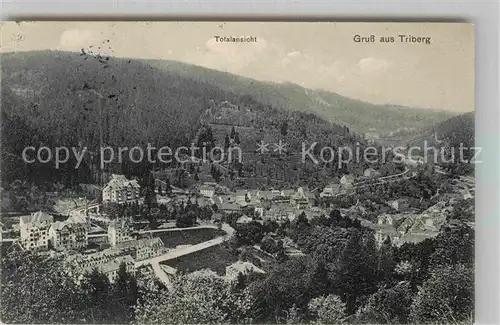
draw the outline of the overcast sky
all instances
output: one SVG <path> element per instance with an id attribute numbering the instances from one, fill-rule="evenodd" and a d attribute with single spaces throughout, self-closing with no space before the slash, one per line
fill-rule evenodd
<path id="1" fill-rule="evenodd" d="M 49 49 L 54 50 L 79 51 L 83 48 L 119 57 L 167 59 L 181 61 L 266 81 L 295 83 L 305 87 L 329 90 L 350 97 L 374 103 L 391 103 L 417 107 L 442 109 L 460 112 L 474 111 L 474 33 L 472 25 L 449 23 L 343 23 L 222 22 L 28 22 L 22 23 L 8 22 L 2 23 L 1 38 L 1 52 L 41 50 Z M 214 36 L 257 36 L 257 43 L 216 43 Z M 431 37 L 431 45 L 404 43 L 399 42 L 398 34 Z M 375 35 L 377 43 L 356 43 L 353 39 L 356 34 L 363 36 Z M 378 41 L 381 36 L 394 36 L 395 43 L 385 44 Z"/>

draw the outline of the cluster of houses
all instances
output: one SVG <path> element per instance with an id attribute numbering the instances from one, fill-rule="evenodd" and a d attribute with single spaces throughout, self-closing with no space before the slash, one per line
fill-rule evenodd
<path id="1" fill-rule="evenodd" d="M 205 182 L 198 187 L 198 194 L 204 203 L 217 206 L 217 212 L 229 213 L 240 212 L 247 208 L 254 209 L 256 215 L 265 220 L 282 220 L 287 219 L 292 220 L 304 212 L 308 218 L 321 215 L 324 211 L 316 207 L 316 195 L 306 187 L 300 187 L 296 189 L 274 190 L 238 190 L 234 192 L 221 188 L 217 183 Z M 103 202 L 127 203 L 139 201 L 140 186 L 136 180 L 129 180 L 123 175 L 112 174 L 111 179 L 102 191 Z M 328 184 L 318 195 L 321 198 L 334 197 L 352 189 L 356 180 L 354 176 L 348 174 L 341 177 L 339 183 Z M 160 194 L 166 193 L 166 187 L 169 186 L 171 193 L 183 196 L 191 194 L 188 191 L 177 189 L 163 181 L 155 178 L 155 193 Z M 369 168 L 364 171 L 364 178 L 371 178 L 379 176 L 378 172 L 373 168 Z"/>
<path id="2" fill-rule="evenodd" d="M 24 250 L 46 251 L 50 250 L 67 253 L 67 262 L 75 276 L 76 280 L 80 279 L 84 274 L 96 269 L 106 274 L 111 281 L 115 281 L 121 263 L 125 263 L 127 271 L 135 273 L 134 266 L 135 262 L 155 257 L 165 252 L 164 244 L 160 238 L 154 238 L 134 239 L 132 235 L 132 229 L 126 219 L 115 219 L 108 225 L 107 234 L 108 243 L 110 247 L 97 252 L 88 253 L 88 222 L 80 218 L 70 218 L 65 221 L 55 221 L 52 215 L 39 211 L 30 215 L 20 217 L 20 238 L 19 243 Z"/>
<path id="3" fill-rule="evenodd" d="M 447 202 L 442 201 L 432 206 L 423 212 L 419 214 L 412 213 L 382 214 L 377 217 L 377 223 L 375 227 L 375 240 L 380 247 L 388 238 L 392 245 L 400 246 L 405 243 L 417 243 L 429 238 L 437 236 L 441 227 L 446 223 L 446 217 L 453 209 L 451 205 Z M 397 201 L 393 202 L 393 208 L 400 209 L 400 205 Z"/>
<path id="4" fill-rule="evenodd" d="M 103 239 L 109 244 L 109 248 L 91 252 L 87 250 L 90 225 L 88 217 L 71 217 L 65 221 L 54 221 L 53 216 L 40 211 L 20 218 L 20 245 L 27 250 L 51 250 L 68 253 L 65 261 L 75 281 L 81 281 L 85 274 L 97 270 L 105 274 L 112 283 L 118 278 L 120 266 L 124 264 L 127 272 L 135 274 L 135 263 L 149 259 L 165 253 L 166 249 L 160 238 L 151 238 L 135 239 L 132 235 L 132 228 L 128 220 L 121 218 L 113 220 L 108 224 L 107 234 L 103 234 Z M 310 219 L 323 215 L 328 215 L 328 211 L 319 208 L 316 203 L 317 198 L 335 197 L 352 189 L 355 184 L 355 178 L 351 175 L 344 175 L 339 182 L 325 186 L 320 193 L 303 186 L 295 189 L 275 190 L 238 190 L 233 192 L 214 183 L 205 182 L 196 189 L 199 198 L 219 212 L 230 214 L 236 212 L 244 214 L 237 222 L 249 222 L 254 219 L 245 215 L 246 211 L 253 211 L 253 215 L 263 220 L 283 221 L 288 220 L 292 221 L 303 213 Z M 397 214 L 384 213 L 378 216 L 376 225 L 369 222 L 374 229 L 376 242 L 380 247 L 388 238 L 393 245 L 399 246 L 408 242 L 418 242 L 437 235 L 442 225 L 446 223 L 446 216 L 453 209 L 449 202 L 439 202 L 422 213 L 418 214 L 408 210 L 408 202 L 402 199 L 386 202 Z M 111 179 L 102 192 L 103 202 L 115 202 L 120 204 L 140 201 L 140 187 L 136 180 L 128 180 L 124 175 L 112 175 Z M 265 273 L 250 262 L 238 262 L 226 267 L 226 277 L 231 280 L 237 279 L 238 274 Z M 364 178 L 372 178 L 380 175 L 376 170 L 369 168 L 364 173 Z M 346 211 L 340 211 L 344 215 L 362 207 L 357 204 Z"/>
<path id="5" fill-rule="evenodd" d="M 127 272 L 131 274 L 135 274 L 135 263 L 133 259 L 130 255 L 120 255 L 120 252 L 116 251 L 105 250 L 100 252 L 86 255 L 80 254 L 69 256 L 66 260 L 66 269 L 70 276 L 79 284 L 85 275 L 90 273 L 95 270 L 99 271 L 107 276 L 110 282 L 114 282 L 117 280 L 120 266 L 123 263 Z"/>
<path id="6" fill-rule="evenodd" d="M 255 215 L 265 220 L 282 221 L 286 219 L 291 221 L 303 213 L 310 219 L 327 213 L 326 211 L 316 206 L 316 201 L 318 196 L 321 198 L 334 197 L 353 189 L 355 179 L 353 175 L 345 175 L 341 178 L 339 183 L 333 183 L 325 186 L 322 192 L 315 194 L 316 189 L 311 191 L 307 186 L 299 187 L 295 189 L 275 190 L 237 190 L 233 192 L 221 190 L 219 186 L 215 183 L 204 183 L 198 189 L 198 194 L 208 200 L 208 204 L 215 204 L 219 212 L 229 213 L 240 212 L 248 208 L 255 210 Z M 379 173 L 370 167 L 365 172 L 365 177 L 376 177 Z"/>
<path id="7" fill-rule="evenodd" d="M 107 276 L 110 282 L 115 282 L 118 276 L 120 265 L 123 263 L 127 272 L 131 274 L 135 274 L 135 263 L 144 260 L 158 256 L 164 253 L 166 250 L 160 238 L 145 239 L 133 240 L 120 243 L 113 247 L 105 249 L 101 251 L 89 254 L 80 254 L 70 255 L 66 260 L 67 267 L 76 282 L 80 282 L 85 275 L 92 272 L 93 270 L 97 270 Z"/>
<path id="8" fill-rule="evenodd" d="M 84 219 L 77 219 L 71 218 L 64 222 L 58 221 L 54 222 L 54 217 L 41 211 L 40 211 L 21 217 L 19 222 L 20 232 L 20 243 L 23 248 L 29 250 L 47 250 L 51 248 L 58 251 L 69 250 L 79 250 L 87 247 L 87 241 L 88 225 Z"/>
<path id="9" fill-rule="evenodd" d="M 116 281 L 120 265 L 123 263 L 128 273 L 135 274 L 135 262 L 152 258 L 163 254 L 166 250 L 165 246 L 161 239 L 156 237 L 152 238 L 134 239 L 132 235 L 132 227 L 126 218 L 120 218 L 112 221 L 108 226 L 107 236 L 110 247 L 100 251 L 88 254 L 78 254 L 70 255 L 66 261 L 73 274 L 76 281 L 80 281 L 83 276 L 95 269 L 106 275 L 111 282 Z"/>
<path id="10" fill-rule="evenodd" d="M 269 220 L 280 221 L 286 219 L 291 220 L 295 219 L 298 215 L 304 212 L 310 218 L 325 212 L 316 207 L 316 195 L 305 186 L 296 189 L 274 190 L 238 190 L 234 192 L 220 191 L 218 185 L 214 183 L 203 183 L 198 190 L 200 196 L 204 198 L 206 203 L 217 207 L 217 211 L 229 214 L 245 211 L 253 210 L 257 216 L 264 220 Z"/>

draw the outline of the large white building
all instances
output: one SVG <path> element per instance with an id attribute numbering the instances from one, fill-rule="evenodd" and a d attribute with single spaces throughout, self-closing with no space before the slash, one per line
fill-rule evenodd
<path id="1" fill-rule="evenodd" d="M 47 250 L 49 242 L 49 230 L 53 221 L 53 217 L 45 213 L 39 211 L 28 216 L 21 216 L 20 221 L 20 242 L 22 246 L 26 249 L 31 250 Z"/>
<path id="2" fill-rule="evenodd" d="M 102 192 L 102 196 L 103 202 L 113 202 L 121 204 L 126 203 L 135 202 L 139 200 L 140 194 L 140 186 L 136 180 L 129 180 L 123 175 L 113 174 L 110 181 L 108 183 L 104 188 Z"/>
<path id="3" fill-rule="evenodd" d="M 113 247 L 120 243 L 133 240 L 131 233 L 131 228 L 127 220 L 123 218 L 119 218 L 114 220 L 109 224 L 107 234 L 108 232 L 108 240 L 109 244 Z"/>
<path id="4" fill-rule="evenodd" d="M 50 226 L 49 231 L 49 240 L 51 245 L 54 250 L 78 250 L 83 249 L 87 247 L 87 229 L 86 224 L 82 223 L 63 222 L 57 221 Z"/>

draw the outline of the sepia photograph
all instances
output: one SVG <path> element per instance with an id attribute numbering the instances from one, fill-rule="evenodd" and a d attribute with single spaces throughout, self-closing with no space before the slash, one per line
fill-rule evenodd
<path id="1" fill-rule="evenodd" d="M 164 21 L 25 21 L 1 21 L 0 250 L 0 321 L 7 324 L 473 324 L 475 320 L 475 168 L 482 163 L 482 148 L 475 145 L 474 68 L 474 25 L 466 23 L 380 22 Z"/>

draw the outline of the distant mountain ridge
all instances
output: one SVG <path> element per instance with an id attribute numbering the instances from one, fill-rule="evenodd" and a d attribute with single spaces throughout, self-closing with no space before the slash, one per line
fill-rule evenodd
<path id="1" fill-rule="evenodd" d="M 377 105 L 350 98 L 324 90 L 307 89 L 292 83 L 279 83 L 265 82 L 181 62 L 165 60 L 144 60 L 150 65 L 167 71 L 219 87 L 227 91 L 242 95 L 250 95 L 261 103 L 283 108 L 315 114 L 329 121 L 344 125 L 357 132 L 365 133 L 374 129 L 381 134 L 387 134 L 403 126 L 410 128 L 424 129 L 458 114 L 449 111 L 414 108 L 397 105 Z"/>
<path id="2" fill-rule="evenodd" d="M 293 131 L 307 136 L 313 140 L 333 138 L 339 146 L 362 138 L 364 130 L 377 129 L 388 132 L 406 125 L 416 129 L 428 127 L 443 119 L 448 113 L 365 103 L 325 91 L 309 90 L 293 84 L 277 84 L 258 81 L 222 72 L 173 61 L 137 60 L 59 51 L 6 53 L 1 55 L 2 83 L 1 91 L 2 119 L 2 163 L 12 178 L 32 174 L 49 176 L 54 171 L 46 166 L 43 173 L 35 172 L 36 166 L 23 164 L 20 154 L 25 145 L 68 146 L 87 146 L 95 149 L 101 145 L 124 146 L 144 146 L 148 143 L 158 146 L 168 145 L 174 147 L 189 144 L 203 123 L 203 115 L 212 105 L 226 101 L 236 105 L 236 118 L 244 117 L 241 112 L 248 111 L 258 117 L 245 123 L 265 123 L 267 127 L 278 128 L 286 121 L 294 127 Z"/>
<path id="3" fill-rule="evenodd" d="M 276 83 L 260 81 L 224 72 L 176 61 L 112 58 L 112 60 L 125 62 L 130 61 L 141 63 L 150 68 L 155 68 L 159 71 L 163 71 L 172 77 L 176 77 L 177 83 L 181 80 L 196 83 L 206 90 L 211 89 L 215 92 L 231 93 L 237 96 L 248 96 L 265 105 L 270 105 L 274 107 L 315 114 L 329 121 L 346 126 L 356 132 L 363 133 L 374 131 L 380 134 L 387 134 L 403 126 L 413 129 L 425 129 L 457 114 L 452 112 L 437 110 L 414 108 L 397 105 L 377 105 L 346 97 L 329 91 L 321 90 L 307 89 L 293 83 Z M 45 61 L 50 57 L 65 55 L 71 56 L 76 54 L 71 52 L 49 51 L 35 51 L 31 52 L 7 53 L 2 55 L 2 64 L 8 67 L 14 57 L 20 58 L 45 57 L 41 62 Z"/>

